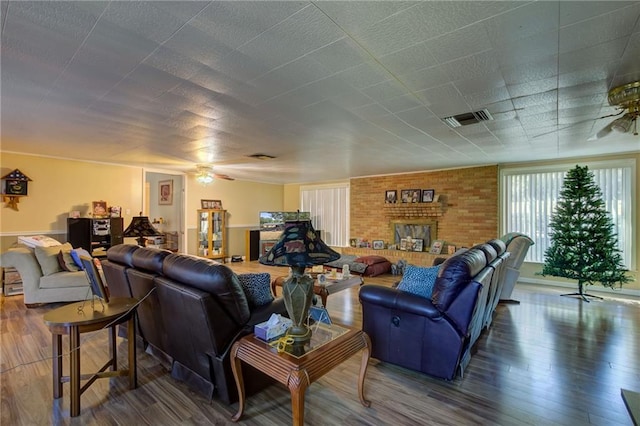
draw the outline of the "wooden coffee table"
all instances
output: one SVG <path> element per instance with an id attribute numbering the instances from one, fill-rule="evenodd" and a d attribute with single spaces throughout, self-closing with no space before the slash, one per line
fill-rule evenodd
<path id="1" fill-rule="evenodd" d="M 357 275 L 352 275 L 348 278 L 344 279 L 333 279 L 327 278 L 326 283 L 320 284 L 315 278 L 313 290 L 315 294 L 320 296 L 323 306 L 326 307 L 328 295 L 344 290 L 351 287 L 362 285 L 364 282 L 362 277 Z M 271 284 L 273 294 L 276 295 L 276 287 L 282 287 L 283 284 L 287 277 L 285 275 L 274 279 Z"/>
<path id="2" fill-rule="evenodd" d="M 245 362 L 288 387 L 291 395 L 293 425 L 300 426 L 304 424 L 304 400 L 307 387 L 326 373 L 359 351 L 363 349 L 358 382 L 358 392 L 361 403 L 366 407 L 370 407 L 370 402 L 364 398 L 364 382 L 371 350 L 371 344 L 368 335 L 361 330 L 337 324 L 329 326 L 321 323 L 312 327 L 312 340 L 310 345 L 305 345 L 305 354 L 292 355 L 293 348 L 287 347 L 285 352 L 279 353 L 276 348 L 250 334 L 237 341 L 231 349 L 231 364 L 239 395 L 239 405 L 237 413 L 232 417 L 232 421 L 237 422 L 243 416 L 245 396 L 241 362 Z"/>

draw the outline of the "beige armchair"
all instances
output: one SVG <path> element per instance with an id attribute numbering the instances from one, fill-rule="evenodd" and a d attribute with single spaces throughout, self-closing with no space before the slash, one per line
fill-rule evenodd
<path id="1" fill-rule="evenodd" d="M 520 233 L 509 233 L 500 238 L 507 246 L 507 251 L 510 255 L 506 262 L 504 273 L 504 280 L 500 296 L 500 302 L 507 303 L 520 303 L 511 299 L 512 293 L 520 273 L 520 268 L 529 249 L 535 243 L 532 239 L 525 235 Z"/>
<path id="2" fill-rule="evenodd" d="M 45 303 L 78 301 L 87 298 L 89 294 L 89 285 L 84 271 L 72 272 L 54 272 L 45 274 L 32 249 L 24 247 L 10 248 L 0 256 L 0 267 L 12 266 L 16 268 L 22 278 L 25 306 L 32 307 Z"/>

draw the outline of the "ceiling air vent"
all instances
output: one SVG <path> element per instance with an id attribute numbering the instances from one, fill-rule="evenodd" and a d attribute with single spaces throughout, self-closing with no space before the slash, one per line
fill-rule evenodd
<path id="1" fill-rule="evenodd" d="M 446 117 L 442 119 L 446 124 L 453 128 L 473 124 L 484 121 L 489 121 L 493 119 L 488 110 L 484 109 L 479 111 L 459 114 L 454 116 Z"/>

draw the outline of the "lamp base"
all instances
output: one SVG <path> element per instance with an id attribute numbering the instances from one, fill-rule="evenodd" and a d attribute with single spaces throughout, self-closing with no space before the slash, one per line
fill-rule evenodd
<path id="1" fill-rule="evenodd" d="M 307 315 L 312 302 L 314 279 L 308 275 L 305 275 L 305 266 L 291 266 L 292 272 L 291 277 L 287 278 L 283 284 L 283 298 L 287 312 L 293 324 L 287 331 L 287 336 L 293 338 L 293 345 L 300 346 L 310 341 L 312 332 L 306 325 Z"/>
<path id="2" fill-rule="evenodd" d="M 146 246 L 146 238 L 142 236 L 141 236 L 136 239 L 136 242 L 137 240 L 139 246 L 144 247 Z"/>

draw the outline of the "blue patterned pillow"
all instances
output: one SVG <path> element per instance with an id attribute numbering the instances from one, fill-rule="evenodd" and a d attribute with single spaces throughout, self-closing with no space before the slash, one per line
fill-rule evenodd
<path id="1" fill-rule="evenodd" d="M 407 265 L 402 279 L 398 285 L 397 289 L 403 291 L 415 294 L 419 296 L 431 299 L 431 297 L 437 275 L 438 274 L 439 266 L 427 267 L 420 267 L 412 265 Z"/>
<path id="2" fill-rule="evenodd" d="M 249 303 L 250 308 L 253 308 L 271 303 L 274 299 L 270 287 L 270 273 L 247 273 L 238 275 L 239 281 L 243 289 Z"/>

